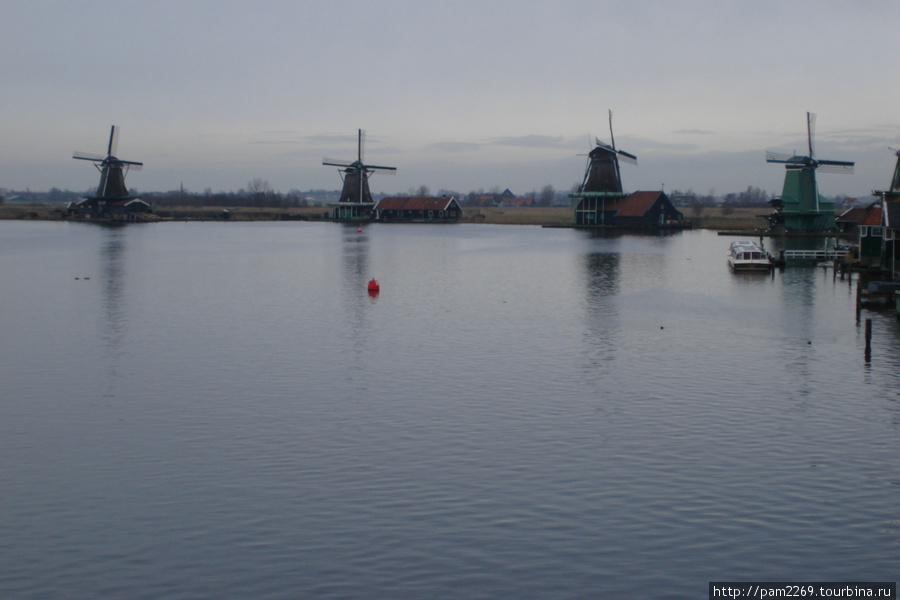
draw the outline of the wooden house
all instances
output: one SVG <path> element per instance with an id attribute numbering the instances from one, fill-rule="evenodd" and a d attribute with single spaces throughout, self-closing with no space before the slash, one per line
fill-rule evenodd
<path id="1" fill-rule="evenodd" d="M 890 201 L 886 201 L 884 205 L 883 217 L 884 231 L 883 261 L 883 267 L 890 272 L 894 280 L 900 281 L 900 199 Z"/>
<path id="2" fill-rule="evenodd" d="M 858 232 L 859 262 L 866 267 L 881 268 L 884 240 L 883 210 L 881 202 L 876 202 L 865 208 L 857 221 Z"/>
<path id="3" fill-rule="evenodd" d="M 385 197 L 378 201 L 373 208 L 376 220 L 385 222 L 394 221 L 412 221 L 445 222 L 457 221 L 462 215 L 462 209 L 454 196 L 430 197 L 418 197 Z"/>
<path id="4" fill-rule="evenodd" d="M 639 191 L 623 197 L 611 197 L 596 207 L 592 212 L 596 212 L 596 221 L 592 224 L 619 228 L 634 229 L 669 227 L 680 227 L 684 225 L 682 213 L 677 210 L 663 191 Z"/>

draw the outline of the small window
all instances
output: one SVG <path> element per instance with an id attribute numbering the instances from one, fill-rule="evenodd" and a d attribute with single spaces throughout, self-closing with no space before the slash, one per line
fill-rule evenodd
<path id="1" fill-rule="evenodd" d="M 866 226 L 860 226 L 860 234 L 863 238 L 864 237 L 868 235 L 868 227 Z"/>
<path id="2" fill-rule="evenodd" d="M 871 227 L 870 230 L 870 235 L 873 237 L 881 237 L 883 236 L 883 232 L 881 227 Z"/>

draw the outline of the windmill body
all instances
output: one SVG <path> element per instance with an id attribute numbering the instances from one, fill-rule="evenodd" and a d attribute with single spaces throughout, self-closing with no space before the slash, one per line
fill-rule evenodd
<path id="1" fill-rule="evenodd" d="M 897 159 L 889 190 L 875 190 L 871 193 L 876 196 L 879 196 L 888 201 L 900 201 L 900 150 L 896 150 L 891 148 Z"/>
<path id="2" fill-rule="evenodd" d="M 370 190 L 368 179 L 376 172 L 381 172 L 392 174 L 396 173 L 396 167 L 369 165 L 364 163 L 364 130 L 358 129 L 358 155 L 356 161 L 351 162 L 328 159 L 323 159 L 323 165 L 339 167 L 339 171 L 343 180 L 343 187 L 339 201 L 334 211 L 334 218 L 340 220 L 357 220 L 370 218 L 373 213 L 374 202 Z"/>
<path id="3" fill-rule="evenodd" d="M 896 151 L 896 155 L 898 159 L 893 176 L 890 190 L 891 194 L 900 195 L 900 151 Z"/>
<path id="4" fill-rule="evenodd" d="M 95 195 L 86 197 L 69 210 L 76 214 L 87 215 L 93 218 L 113 219 L 117 217 L 127 217 L 134 221 L 137 215 L 148 215 L 151 211 L 151 207 L 136 196 L 130 195 L 125 182 L 125 176 L 130 169 L 139 170 L 144 163 L 133 161 L 121 160 L 115 156 L 118 140 L 118 127 L 112 125 L 106 156 L 75 152 L 72 158 L 93 162 L 100 173 L 100 181 Z M 138 220 L 147 220 L 143 217 Z"/>
<path id="5" fill-rule="evenodd" d="M 781 212 L 785 228 L 792 230 L 827 230 L 836 228 L 834 203 L 818 193 L 818 188 L 815 173 L 815 168 L 808 167 L 786 170 L 781 197 L 784 207 Z"/>
<path id="6" fill-rule="evenodd" d="M 599 145 L 589 153 L 589 161 L 581 188 L 581 192 L 615 194 L 622 194 L 623 190 L 618 167 L 618 157 L 615 151 L 607 147 Z"/>
<path id="7" fill-rule="evenodd" d="M 851 174 L 855 163 L 847 161 L 823 160 L 815 158 L 814 138 L 815 114 L 807 113 L 809 155 L 790 155 L 767 152 L 766 162 L 784 164 L 786 169 L 781 199 L 784 208 L 769 220 L 774 225 L 783 224 L 786 230 L 805 231 L 826 231 L 836 228 L 834 204 L 819 193 L 817 172 Z"/>

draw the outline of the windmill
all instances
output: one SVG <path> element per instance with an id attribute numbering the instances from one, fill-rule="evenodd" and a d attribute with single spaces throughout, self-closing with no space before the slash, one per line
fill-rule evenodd
<path id="1" fill-rule="evenodd" d="M 890 148 L 895 154 L 897 161 L 891 183 L 889 194 L 893 196 L 900 196 L 900 151 L 893 148 Z"/>
<path id="2" fill-rule="evenodd" d="M 357 218 L 366 216 L 369 205 L 374 205 L 367 180 L 376 172 L 381 171 L 393 175 L 396 171 L 396 167 L 368 165 L 364 161 L 364 152 L 365 130 L 358 129 L 358 155 L 356 161 L 350 162 L 324 158 L 322 165 L 338 167 L 343 181 L 343 187 L 339 201 L 339 207 L 335 214 L 336 218 Z"/>
<path id="3" fill-rule="evenodd" d="M 889 150 L 895 154 L 897 160 L 891 181 L 890 186 L 887 190 L 873 190 L 872 195 L 879 196 L 888 201 L 896 201 L 900 200 L 900 150 L 889 147 Z"/>
<path id="4" fill-rule="evenodd" d="M 120 160 L 115 156 L 118 143 L 118 128 L 112 125 L 106 156 L 77 152 L 72 155 L 74 159 L 91 161 L 101 174 L 100 183 L 96 195 L 98 199 L 121 199 L 129 196 L 125 183 L 125 175 L 129 169 L 140 170 L 144 164 L 140 162 Z"/>
<path id="5" fill-rule="evenodd" d="M 637 165 L 637 156 L 616 148 L 612 124 L 612 111 L 609 110 L 610 145 L 594 138 L 594 148 L 589 152 L 584 177 L 578 192 L 570 194 L 569 198 L 575 202 L 575 225 L 603 226 L 607 224 L 607 210 L 624 197 L 620 168 L 620 161 Z"/>
<path id="6" fill-rule="evenodd" d="M 581 189 L 582 192 L 601 192 L 617 194 L 623 194 L 620 169 L 620 160 L 630 164 L 637 164 L 637 156 L 616 148 L 614 138 L 612 123 L 612 111 L 609 110 L 609 123 L 611 144 L 607 144 L 595 138 L 595 146 L 588 156 L 588 161 Z"/>
<path id="7" fill-rule="evenodd" d="M 782 212 L 784 225 L 790 229 L 813 230 L 827 230 L 835 227 L 834 205 L 819 194 L 816 172 L 852 174 L 855 162 L 817 159 L 815 155 L 814 134 L 816 117 L 814 113 L 807 112 L 808 155 L 798 155 L 795 150 L 793 155 L 770 152 L 766 152 L 766 162 L 785 164 L 786 172 L 781 200 L 784 207 Z"/>

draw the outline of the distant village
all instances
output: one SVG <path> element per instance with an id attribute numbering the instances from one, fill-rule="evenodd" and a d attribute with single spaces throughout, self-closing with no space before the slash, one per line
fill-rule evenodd
<path id="1" fill-rule="evenodd" d="M 181 206 L 204 207 L 263 207 L 284 208 L 328 206 L 340 200 L 341 190 L 312 189 L 304 191 L 293 189 L 285 193 L 274 191 L 265 180 L 252 180 L 246 187 L 234 192 L 214 192 L 210 189 L 200 192 L 190 191 L 184 188 L 162 192 L 147 192 L 140 194 L 141 198 L 161 208 Z M 574 204 L 569 191 L 559 191 L 549 186 L 518 195 L 509 189 L 474 190 L 466 193 L 443 189 L 436 192 L 438 197 L 454 197 L 463 207 L 542 207 L 551 206 L 570 207 Z M 672 204 L 689 212 L 693 208 L 741 208 L 768 208 L 773 195 L 752 186 L 741 192 L 733 192 L 722 195 L 700 194 L 690 191 L 674 190 L 667 194 Z M 84 191 L 75 191 L 52 188 L 48 191 L 15 190 L 0 187 L 0 205 L 67 205 L 95 193 L 96 188 Z M 831 198 L 836 207 L 845 210 L 869 205 L 876 199 L 872 195 L 856 198 L 841 195 Z M 372 193 L 372 198 L 430 196 L 431 192 L 426 185 L 400 194 Z M 137 197 L 138 191 L 132 187 L 128 193 Z"/>

